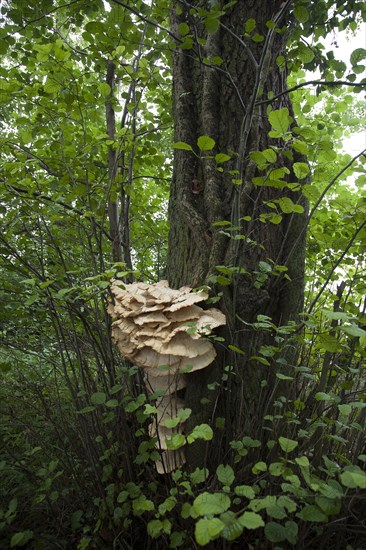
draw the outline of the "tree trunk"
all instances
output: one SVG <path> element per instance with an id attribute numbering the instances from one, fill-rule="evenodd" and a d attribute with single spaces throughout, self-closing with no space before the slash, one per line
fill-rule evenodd
<path id="1" fill-rule="evenodd" d="M 195 1 L 183 10 L 180 2 L 172 9 L 171 31 L 177 37 L 188 28 L 195 39 L 192 49 L 186 49 L 187 40 L 182 44 L 178 41 L 173 56 L 173 111 L 175 126 L 175 142 L 189 143 L 194 151 L 176 149 L 169 207 L 170 232 L 167 274 L 172 287 L 210 285 L 214 293 L 222 292 L 222 298 L 217 305 L 226 313 L 228 325 L 224 332 L 225 346 L 231 344 L 244 351 L 244 355 L 233 352 L 220 345 L 216 362 L 203 371 L 188 375 L 189 382 L 185 400 L 193 410 L 188 429 L 199 423 L 212 421 L 215 414 L 225 417 L 226 424 L 219 453 L 227 451 L 226 442 L 245 435 L 258 436 L 262 428 L 261 420 L 275 391 L 276 363 L 267 366 L 250 357 L 258 355 L 261 345 L 275 345 L 273 330 L 257 330 L 246 324 L 256 322 L 258 314 L 269 316 L 275 325 L 283 325 L 296 318 L 303 305 L 306 213 L 281 213 L 282 221 L 268 222 L 268 213 L 273 212 L 267 203 L 289 196 L 294 203 L 306 205 L 300 190 L 285 186 L 255 185 L 252 178 L 263 174 L 249 156 L 251 152 L 277 147 L 277 167 L 286 166 L 290 169 L 286 182 L 296 181 L 291 170 L 292 162 L 302 160 L 286 141 L 269 137 L 268 103 L 258 104 L 272 92 L 274 97 L 286 89 L 286 72 L 278 68 L 276 61 L 279 55 L 283 55 L 286 41 L 285 25 L 289 28 L 288 3 L 253 0 L 236 2 L 220 19 L 220 27 L 210 35 L 205 28 L 212 30 L 208 16 L 204 25 L 196 10 L 200 8 L 210 9 L 210 2 Z M 203 446 L 189 447 L 188 459 L 190 468 L 204 465 Z M 198 136 L 208 136 L 216 141 L 211 151 L 198 151 L 197 142 Z M 264 36 L 256 41 L 243 35 L 247 20 L 256 20 L 256 29 L 250 33 Z M 289 97 L 285 94 L 271 104 L 273 109 L 287 108 L 292 113 Z M 218 165 L 214 158 L 217 153 L 228 154 L 232 159 Z M 217 266 L 227 266 L 229 275 L 217 279 Z M 286 266 L 286 273 L 274 269 L 275 265 Z M 217 223 L 227 221 L 228 230 Z"/>

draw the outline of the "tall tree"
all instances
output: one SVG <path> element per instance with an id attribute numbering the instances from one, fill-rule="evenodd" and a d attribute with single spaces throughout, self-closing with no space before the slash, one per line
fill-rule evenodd
<path id="1" fill-rule="evenodd" d="M 277 326 L 296 320 L 303 304 L 306 225 L 306 200 L 301 190 L 309 170 L 301 152 L 306 146 L 290 132 L 295 125 L 286 84 L 285 48 L 289 33 L 295 24 L 291 2 L 230 2 L 225 8 L 206 2 L 176 2 L 171 13 L 172 34 L 179 37 L 173 55 L 173 104 L 176 150 L 169 210 L 170 227 L 168 265 L 169 280 L 174 287 L 188 284 L 194 287 L 207 284 L 222 295 L 220 304 L 227 317 L 226 342 L 234 346 L 233 351 L 219 353 L 215 365 L 201 373 L 191 373 L 186 397 L 196 414 L 191 417 L 191 424 L 210 420 L 217 396 L 206 384 L 220 381 L 226 366 L 230 372 L 225 401 L 228 436 L 259 435 L 258 411 L 263 412 L 273 389 L 276 374 L 267 361 L 258 358 L 260 346 L 274 344 L 273 333 L 253 327 L 259 315 L 268 317 Z M 191 458 L 193 465 L 199 465 L 199 450 Z"/>

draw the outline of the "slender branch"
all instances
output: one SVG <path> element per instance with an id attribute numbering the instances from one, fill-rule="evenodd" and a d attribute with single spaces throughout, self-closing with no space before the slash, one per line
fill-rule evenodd
<path id="1" fill-rule="evenodd" d="M 301 231 L 291 249 L 285 261 L 285 265 L 296 249 L 300 239 L 303 237 L 304 231 L 305 233 L 312 217 L 328 191 L 347 169 L 360 157 L 366 154 L 366 149 L 365 149 L 350 160 L 336 175 L 329 183 L 323 191 L 311 210 Z"/>
<path id="2" fill-rule="evenodd" d="M 80 216 L 84 216 L 89 218 L 101 231 L 111 242 L 112 239 L 108 232 L 95 220 L 93 216 L 85 216 L 84 212 L 68 204 L 61 200 L 56 200 L 38 191 L 30 191 L 26 189 L 10 184 L 6 186 L 9 190 L 14 191 L 18 194 L 26 194 L 29 199 L 35 200 L 46 201 L 61 206 L 67 210 L 76 214 Z"/>
<path id="3" fill-rule="evenodd" d="M 304 82 L 287 89 L 276 95 L 273 98 L 256 102 L 256 105 L 261 105 L 268 104 L 273 102 L 277 99 L 289 93 L 293 92 L 306 86 L 315 85 L 322 85 L 330 87 L 341 86 L 341 85 L 357 87 L 366 87 L 366 82 L 354 83 L 347 81 L 334 81 L 314 80 Z"/>
<path id="4" fill-rule="evenodd" d="M 56 27 L 54 30 L 54 31 L 62 40 L 72 51 L 80 55 L 87 56 L 88 54 L 86 51 L 75 48 L 61 33 Z"/>
<path id="5" fill-rule="evenodd" d="M 170 30 L 163 26 L 142 15 L 139 11 L 119 0 L 110 0 L 114 3 L 123 7 L 135 15 L 141 20 L 153 26 L 154 27 L 159 29 L 165 32 L 171 37 L 175 40 L 181 43 L 184 41 L 179 37 L 175 36 Z"/>
<path id="6" fill-rule="evenodd" d="M 235 33 L 228 27 L 220 21 L 220 26 L 238 41 L 243 47 L 247 52 L 248 56 L 252 62 L 256 70 L 257 68 L 258 70 L 258 63 L 255 58 L 251 50 L 245 42 Z"/>
<path id="7" fill-rule="evenodd" d="M 38 156 L 24 147 L 14 143 L 8 140 L 7 144 L 15 149 L 16 149 L 22 152 L 26 155 L 28 159 L 32 159 L 37 160 L 41 168 L 42 168 L 49 174 L 55 177 L 59 178 L 61 177 L 59 173 L 58 173 L 54 170 L 43 160 Z"/>
<path id="8" fill-rule="evenodd" d="M 73 0 L 65 4 L 63 4 L 52 9 L 48 12 L 44 13 L 39 17 L 28 21 L 24 24 L 26 25 L 19 26 L 17 32 L 24 29 L 33 23 L 35 23 L 41 20 L 45 17 L 57 11 L 70 6 L 76 3 L 78 3 L 82 0 Z M 10 33 L 9 35 L 6 36 L 10 36 Z"/>
<path id="9" fill-rule="evenodd" d="M 332 275 L 337 268 L 341 263 L 351 247 L 357 236 L 360 232 L 366 225 L 366 219 L 360 226 L 354 234 L 343 252 L 334 265 L 327 278 L 319 291 L 317 295 L 312 302 L 309 308 L 307 313 L 310 314 L 316 304 L 316 303 L 326 288 L 330 280 Z"/>

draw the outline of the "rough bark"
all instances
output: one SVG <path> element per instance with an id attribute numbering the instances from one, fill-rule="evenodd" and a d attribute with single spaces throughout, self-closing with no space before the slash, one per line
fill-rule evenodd
<path id="1" fill-rule="evenodd" d="M 286 34 L 269 30 L 266 21 L 276 21 L 276 28 L 286 24 L 289 3 L 254 0 L 235 3 L 220 20 L 220 28 L 213 34 L 207 34 L 194 9 L 200 7 L 209 8 L 209 2 L 177 3 L 183 11 L 172 8 L 171 29 L 173 34 L 179 37 L 179 25 L 187 22 L 193 36 L 207 39 L 204 45 L 195 44 L 192 50 L 181 49 L 178 43 L 173 55 L 173 112 L 175 124 L 175 141 L 190 143 L 197 153 L 176 149 L 169 207 L 170 232 L 167 274 L 172 287 L 177 287 L 188 284 L 194 287 L 206 284 L 223 293 L 219 306 L 227 316 L 228 326 L 224 334 L 227 344 L 233 344 L 244 351 L 246 355 L 239 355 L 221 347 L 216 362 L 204 371 L 190 375 L 185 399 L 194 411 L 188 429 L 198 423 L 211 422 L 217 411 L 226 418 L 225 441 L 245 435 L 258 436 L 262 425 L 260 420 L 275 392 L 275 366 L 265 366 L 249 357 L 257 355 L 260 346 L 273 343 L 273 334 L 266 331 L 257 331 L 242 322 L 253 323 L 259 314 L 271 317 L 274 323 L 282 325 L 295 318 L 302 308 L 306 214 L 287 214 L 278 226 L 260 221 L 260 215 L 269 212 L 265 202 L 289 195 L 293 202 L 305 203 L 300 192 L 264 186 L 256 187 L 251 179 L 258 174 L 249 156 L 250 151 L 261 151 L 273 145 L 286 149 L 284 144 L 268 137 L 269 125 L 266 105 L 254 105 L 260 96 L 266 98 L 269 91 L 277 94 L 285 89 L 285 73 L 278 69 L 275 58 L 284 52 Z M 255 284 L 261 261 L 287 266 L 289 278 L 270 276 L 259 289 Z M 244 274 L 235 275 L 230 286 L 212 286 L 211 277 L 218 274 L 214 266 L 241 267 Z M 243 30 L 247 19 L 256 19 L 258 32 L 267 38 L 262 42 L 243 42 Z M 202 135 L 210 136 L 216 143 L 213 151 L 200 154 L 196 147 L 197 138 Z M 202 446 L 197 445 L 188 451 L 190 467 L 202 466 L 204 459 Z M 204 158 L 225 152 L 233 157 L 220 173 L 214 159 Z M 228 238 L 214 222 L 231 221 L 233 238 Z M 274 109 L 286 107 L 291 111 L 290 99 L 284 94 L 272 104 Z M 219 68 L 207 66 L 207 59 L 220 56 L 223 61 Z M 221 378 L 227 366 L 232 370 L 226 381 Z M 280 161 L 291 167 L 293 161 L 284 155 Z M 217 381 L 219 390 L 209 390 L 207 385 Z M 241 185 L 232 184 L 232 177 L 243 180 Z M 237 175 L 229 175 L 228 170 L 237 170 Z"/>

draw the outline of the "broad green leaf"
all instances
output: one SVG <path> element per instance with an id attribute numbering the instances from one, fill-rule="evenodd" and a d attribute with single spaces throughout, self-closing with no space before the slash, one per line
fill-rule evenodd
<path id="1" fill-rule="evenodd" d="M 316 522 L 325 522 L 327 521 L 327 517 L 324 513 L 318 506 L 314 505 L 306 505 L 297 515 L 299 518 L 305 521 Z"/>
<path id="2" fill-rule="evenodd" d="M 289 214 L 294 212 L 301 213 L 304 211 L 304 208 L 300 205 L 295 204 L 289 197 L 283 197 L 281 198 L 274 201 L 274 202 L 278 204 L 281 209 L 283 213 Z"/>
<path id="3" fill-rule="evenodd" d="M 163 503 L 158 506 L 159 515 L 160 514 L 162 515 L 167 514 L 165 513 L 174 509 L 177 503 L 177 499 L 173 496 L 168 496 Z"/>
<path id="4" fill-rule="evenodd" d="M 254 512 L 250 512 L 246 511 L 245 513 L 238 518 L 238 520 L 242 526 L 246 529 L 256 529 L 260 527 L 263 527 L 265 524 L 260 514 Z"/>
<path id="5" fill-rule="evenodd" d="M 321 309 L 322 313 L 328 318 L 334 320 L 339 320 L 348 321 L 351 317 L 348 313 L 342 312 L 336 312 L 324 309 Z"/>
<path id="6" fill-rule="evenodd" d="M 278 441 L 282 450 L 286 453 L 292 452 L 298 445 L 298 442 L 294 440 L 286 438 L 281 436 L 282 437 L 279 437 Z"/>
<path id="7" fill-rule="evenodd" d="M 232 159 L 231 158 L 229 155 L 222 153 L 220 153 L 215 155 L 215 161 L 217 164 L 224 163 Z"/>
<path id="8" fill-rule="evenodd" d="M 315 500 L 317 506 L 328 516 L 339 514 L 341 510 L 341 498 L 328 498 L 322 495 L 316 495 Z"/>
<path id="9" fill-rule="evenodd" d="M 196 541 L 199 545 L 204 546 L 212 540 L 218 537 L 225 527 L 225 525 L 220 519 L 216 518 L 207 519 L 203 518 L 199 519 L 195 526 L 195 537 Z"/>
<path id="10" fill-rule="evenodd" d="M 272 149 L 266 149 L 262 151 L 262 154 L 268 162 L 273 163 L 277 161 L 277 156 L 276 152 Z"/>
<path id="11" fill-rule="evenodd" d="M 352 65 L 356 65 L 357 64 L 361 61 L 366 58 L 366 49 L 364 48 L 357 48 L 351 53 L 350 60 Z"/>
<path id="12" fill-rule="evenodd" d="M 184 142 L 175 142 L 174 144 L 174 148 L 183 150 L 192 151 L 192 146 Z"/>
<path id="13" fill-rule="evenodd" d="M 230 498 L 226 493 L 213 493 L 203 492 L 194 499 L 193 505 L 194 511 L 199 515 L 209 515 L 220 514 L 224 512 L 229 509 L 231 503 Z"/>
<path id="14" fill-rule="evenodd" d="M 307 8 L 303 5 L 300 4 L 295 7 L 294 12 L 295 18 L 301 23 L 305 23 L 307 22 L 309 18 L 309 14 Z"/>
<path id="15" fill-rule="evenodd" d="M 355 488 L 366 489 L 366 472 L 361 470 L 358 466 L 346 466 L 340 476 L 342 485 L 349 488 Z"/>
<path id="16" fill-rule="evenodd" d="M 179 34 L 184 35 L 188 34 L 190 31 L 189 25 L 185 23 L 181 23 L 178 27 L 178 30 Z"/>
<path id="17" fill-rule="evenodd" d="M 295 139 L 292 144 L 293 149 L 298 152 L 302 154 L 307 154 L 308 152 L 308 146 L 306 142 L 296 139 Z"/>
<path id="18" fill-rule="evenodd" d="M 144 409 L 144 413 L 148 415 L 153 414 L 157 414 L 159 412 L 157 408 L 156 407 L 149 404 L 145 404 Z"/>
<path id="19" fill-rule="evenodd" d="M 265 526 L 264 532 L 267 539 L 271 542 L 275 543 L 280 542 L 286 540 L 286 537 L 285 530 L 284 526 L 275 522 L 268 522 Z"/>
<path id="20" fill-rule="evenodd" d="M 351 405 L 347 404 L 340 404 L 339 406 L 338 404 L 338 409 L 341 415 L 346 416 L 347 416 L 352 412 L 352 408 Z"/>
<path id="21" fill-rule="evenodd" d="M 234 491 L 236 495 L 247 498 L 247 499 L 251 500 L 255 497 L 255 493 L 252 487 L 247 485 L 238 485 L 240 486 L 235 486 Z"/>
<path id="22" fill-rule="evenodd" d="M 267 466 L 265 462 L 262 461 L 258 461 L 252 468 L 252 472 L 255 474 L 261 473 L 267 471 Z"/>
<path id="23" fill-rule="evenodd" d="M 213 432 L 211 427 L 209 425 L 205 424 L 200 424 L 202 425 L 195 426 L 195 427 L 191 433 L 187 436 L 187 439 L 188 443 L 192 443 L 194 441 L 198 439 L 202 439 L 203 440 L 208 441 L 212 440 L 213 436 Z"/>
<path id="24" fill-rule="evenodd" d="M 199 468 L 197 467 L 194 472 L 191 473 L 190 476 L 191 481 L 193 485 L 199 484 L 205 481 L 209 475 L 209 471 L 205 468 Z"/>
<path id="25" fill-rule="evenodd" d="M 303 456 L 295 458 L 295 462 L 302 468 L 309 468 L 310 464 L 309 460 L 306 456 Z"/>
<path id="26" fill-rule="evenodd" d="M 149 536 L 153 538 L 157 538 L 161 533 L 163 530 L 163 521 L 156 519 L 149 521 L 147 525 L 147 531 Z"/>
<path id="27" fill-rule="evenodd" d="M 302 179 L 306 178 L 309 173 L 310 169 L 307 163 L 301 162 L 295 162 L 292 167 L 293 170 L 295 174 L 298 179 Z"/>
<path id="28" fill-rule="evenodd" d="M 354 337 L 365 337 L 366 335 L 366 331 L 355 325 L 350 325 L 352 326 L 342 326 L 342 330 L 347 334 Z"/>
<path id="29" fill-rule="evenodd" d="M 126 501 L 128 499 L 129 495 L 128 491 L 122 491 L 118 494 L 117 498 L 117 502 L 120 503 L 122 503 Z"/>
<path id="30" fill-rule="evenodd" d="M 119 404 L 118 400 L 114 399 L 109 399 L 111 400 L 107 400 L 105 404 L 107 408 L 115 408 L 119 406 Z"/>
<path id="31" fill-rule="evenodd" d="M 208 136 L 200 136 L 197 141 L 198 148 L 202 151 L 206 151 L 211 150 L 214 148 L 215 144 L 215 140 L 214 140 Z"/>
<path id="32" fill-rule="evenodd" d="M 246 33 L 250 33 L 255 29 L 256 25 L 256 20 L 252 18 L 249 18 L 245 23 L 245 29 Z"/>
<path id="33" fill-rule="evenodd" d="M 91 402 L 95 405 L 100 405 L 105 403 L 106 401 L 106 394 L 103 392 L 95 392 L 95 393 L 91 395 Z"/>
<path id="34" fill-rule="evenodd" d="M 140 495 L 137 499 L 133 500 L 132 506 L 134 511 L 137 515 L 141 515 L 143 512 L 147 511 L 151 511 L 155 509 L 155 507 L 154 502 L 146 498 L 145 495 Z"/>
<path id="35" fill-rule="evenodd" d="M 217 476 L 219 481 L 224 485 L 230 486 L 233 482 L 235 477 L 234 472 L 230 465 L 225 465 L 221 464 L 217 467 L 216 474 Z"/>
<path id="36" fill-rule="evenodd" d="M 273 129 L 283 135 L 288 131 L 290 124 L 293 118 L 289 116 L 289 112 L 287 108 L 283 108 L 279 110 L 274 110 L 269 113 L 269 120 L 271 125 Z"/>
<path id="37" fill-rule="evenodd" d="M 219 29 L 220 23 L 217 17 L 207 17 L 204 21 L 205 27 L 209 34 L 213 34 Z"/>
<path id="38" fill-rule="evenodd" d="M 286 466 L 284 463 L 280 462 L 274 462 L 269 465 L 269 473 L 272 475 L 277 477 L 283 474 L 286 470 Z"/>
<path id="39" fill-rule="evenodd" d="M 13 548 L 19 546 L 23 546 L 33 538 L 33 531 L 27 530 L 25 531 L 19 532 L 14 534 L 11 539 L 10 544 L 11 548 Z"/>
<path id="40" fill-rule="evenodd" d="M 105 82 L 102 82 L 98 84 L 98 90 L 102 96 L 106 97 L 110 95 L 111 93 L 111 88 L 109 84 Z"/>
<path id="41" fill-rule="evenodd" d="M 176 450 L 180 448 L 185 445 L 186 441 L 185 435 L 181 434 L 175 434 L 170 437 L 170 438 L 166 440 L 167 448 L 170 450 Z"/>

